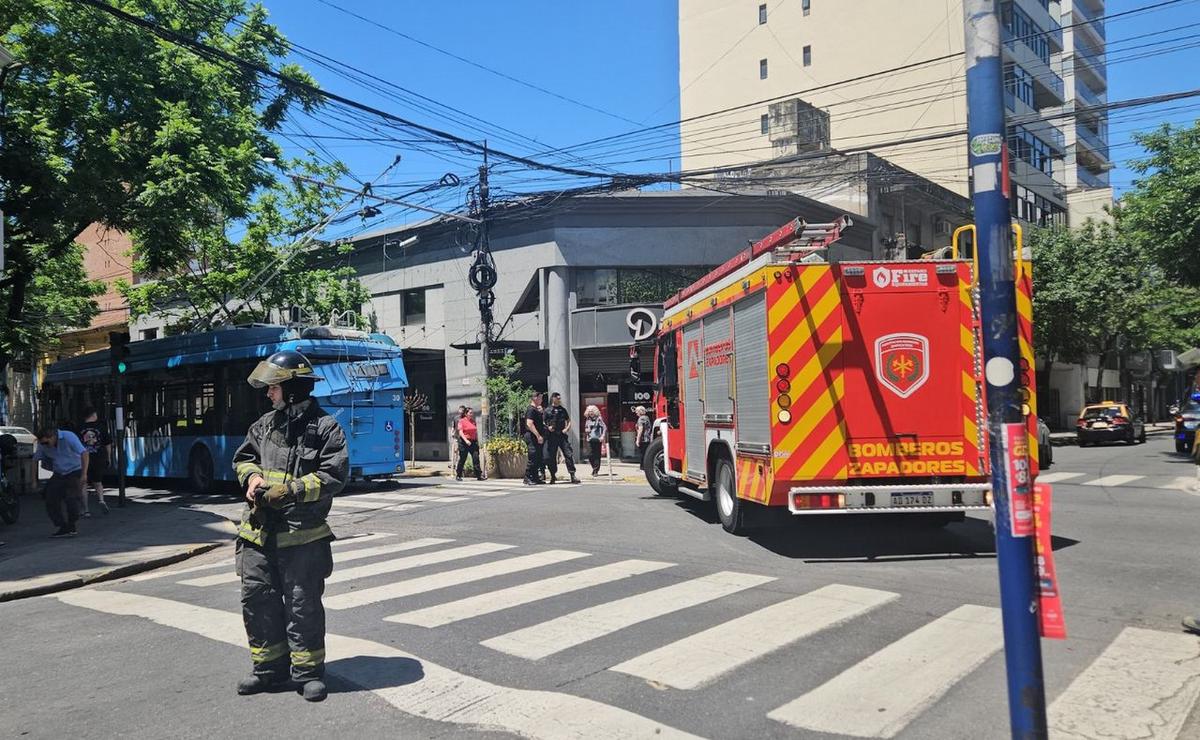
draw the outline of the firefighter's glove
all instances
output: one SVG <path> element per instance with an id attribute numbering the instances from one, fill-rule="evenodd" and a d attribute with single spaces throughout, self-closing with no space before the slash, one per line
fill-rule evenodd
<path id="1" fill-rule="evenodd" d="M 261 499 L 263 505 L 272 508 L 277 509 L 282 507 L 294 499 L 294 495 L 288 485 L 283 483 L 275 483 L 263 487 L 263 491 Z"/>

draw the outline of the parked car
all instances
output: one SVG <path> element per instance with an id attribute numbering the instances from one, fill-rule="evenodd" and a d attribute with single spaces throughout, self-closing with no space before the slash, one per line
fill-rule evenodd
<path id="1" fill-rule="evenodd" d="M 1039 469 L 1048 469 L 1053 463 L 1053 453 L 1050 438 L 1050 431 L 1043 419 L 1038 418 L 1037 422 L 1038 436 L 1038 465 Z"/>
<path id="2" fill-rule="evenodd" d="M 1144 422 L 1134 415 L 1128 404 L 1106 401 L 1101 403 L 1084 406 L 1076 423 L 1079 446 L 1085 446 L 1094 442 L 1111 441 L 1123 441 L 1129 444 L 1144 443 L 1146 438 Z"/>
<path id="3" fill-rule="evenodd" d="M 1197 429 L 1200 428 L 1200 399 L 1189 399 L 1175 411 L 1175 427 L 1174 434 L 1176 451 L 1182 453 L 1188 453 L 1192 451 Z"/>

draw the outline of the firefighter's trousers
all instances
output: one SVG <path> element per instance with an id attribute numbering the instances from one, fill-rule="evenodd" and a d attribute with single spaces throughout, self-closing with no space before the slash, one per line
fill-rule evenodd
<path id="1" fill-rule="evenodd" d="M 332 573 L 332 558 L 329 540 L 282 548 L 260 547 L 240 539 L 237 543 L 237 571 L 241 579 L 241 599 L 243 616 L 255 674 L 276 681 L 286 679 L 289 670 L 292 679 L 299 682 L 322 679 L 324 671 L 325 645 L 325 615 L 322 599 L 326 578 Z"/>

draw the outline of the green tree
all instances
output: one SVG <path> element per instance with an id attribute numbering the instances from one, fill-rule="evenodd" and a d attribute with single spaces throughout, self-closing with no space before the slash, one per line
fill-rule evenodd
<path id="1" fill-rule="evenodd" d="M 336 258 L 354 249 L 350 244 L 334 246 L 295 239 L 335 209 L 340 197 L 335 191 L 296 181 L 289 183 L 273 183 L 265 187 L 250 207 L 241 238 L 232 240 L 221 224 L 207 225 L 192 231 L 188 269 L 165 272 L 133 285 L 121 285 L 133 318 L 161 312 L 168 307 L 182 308 L 178 315 L 178 329 L 206 323 L 209 318 L 233 324 L 268 320 L 271 307 L 298 307 L 303 315 L 326 321 L 336 312 L 348 312 L 361 322 L 357 312 L 370 296 L 348 264 L 336 265 Z M 333 180 L 346 172 L 341 165 L 325 166 L 300 160 L 281 163 L 284 169 L 303 172 L 317 180 Z M 150 269 L 146 261 L 138 259 L 133 268 L 144 275 Z"/>
<path id="2" fill-rule="evenodd" d="M 1118 214 L 1123 230 L 1154 259 L 1166 275 L 1189 285 L 1200 286 L 1200 120 L 1188 129 L 1164 125 L 1154 132 L 1135 134 L 1134 138 L 1147 152 L 1146 157 L 1130 162 L 1130 167 L 1139 175 L 1131 192 L 1123 197 Z"/>
<path id="3" fill-rule="evenodd" d="M 89 225 L 97 222 L 130 234 L 139 268 L 157 275 L 180 269 L 195 255 L 197 235 L 212 235 L 214 227 L 250 218 L 256 197 L 277 179 L 261 158 L 280 154 L 270 135 L 294 105 L 312 111 L 317 101 L 291 85 L 269 86 L 223 62 L 202 57 L 94 9 L 66 0 L 7 0 L 0 8 L 0 40 L 26 66 L 4 86 L 5 115 L 0 118 L 0 205 L 7 219 L 8 255 L 2 282 L 6 301 L 0 326 L 0 373 L 15 354 L 37 348 L 53 337 L 50 326 L 25 320 L 36 284 L 44 278 L 63 283 L 53 271 L 72 252 L 76 237 Z M 122 10 L 148 18 L 180 35 L 265 65 L 286 54 L 287 44 L 259 5 L 248 6 L 244 0 L 113 0 Z M 291 79 L 313 82 L 300 67 L 285 64 L 278 68 Z"/>
<path id="4" fill-rule="evenodd" d="M 491 422 L 496 434 L 515 437 L 523 432 L 520 421 L 529 403 L 533 390 L 518 378 L 522 365 L 512 353 L 491 362 L 491 373 L 486 382 Z"/>

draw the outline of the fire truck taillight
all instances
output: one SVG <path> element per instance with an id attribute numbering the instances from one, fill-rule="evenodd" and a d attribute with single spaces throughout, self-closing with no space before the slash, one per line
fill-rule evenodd
<path id="1" fill-rule="evenodd" d="M 790 408 L 792 401 L 789 395 L 785 394 L 781 394 L 777 396 L 776 402 L 781 409 L 786 409 Z"/>
<path id="2" fill-rule="evenodd" d="M 796 509 L 837 509 L 844 508 L 845 500 L 844 494 L 831 493 L 811 494 L 796 493 L 792 495 L 793 507 Z"/>
<path id="3" fill-rule="evenodd" d="M 776 381 L 776 388 L 778 392 L 782 394 L 786 394 L 790 392 L 790 381 L 785 378 L 781 378 Z"/>
<path id="4" fill-rule="evenodd" d="M 777 418 L 780 423 L 785 424 L 790 423 L 792 416 L 790 411 L 786 409 L 782 409 L 777 413 Z"/>
<path id="5" fill-rule="evenodd" d="M 788 378 L 790 375 L 790 366 L 785 363 L 780 363 L 776 368 L 776 373 L 778 377 L 783 378 Z"/>

